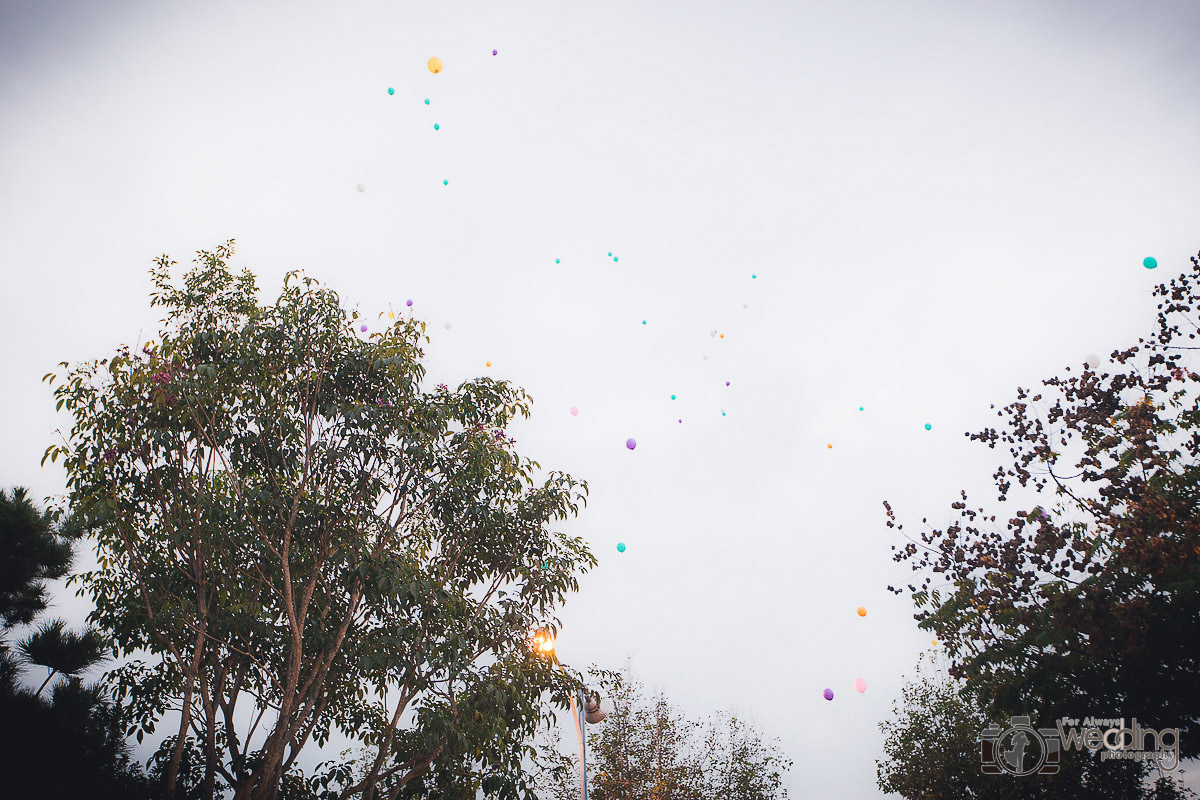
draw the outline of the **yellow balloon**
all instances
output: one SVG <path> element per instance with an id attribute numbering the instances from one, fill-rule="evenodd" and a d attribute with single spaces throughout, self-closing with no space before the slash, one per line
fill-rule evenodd
<path id="1" fill-rule="evenodd" d="M 394 319 L 395 317 L 394 312 L 390 311 L 388 313 L 388 318 L 390 319 Z"/>
<path id="2" fill-rule="evenodd" d="M 484 363 L 486 367 L 490 367 L 492 366 L 492 362 L 488 361 Z"/>
<path id="3" fill-rule="evenodd" d="M 437 57 L 431 57 L 427 63 L 428 69 L 434 74 L 439 73 L 443 67 L 443 63 L 441 59 Z"/>

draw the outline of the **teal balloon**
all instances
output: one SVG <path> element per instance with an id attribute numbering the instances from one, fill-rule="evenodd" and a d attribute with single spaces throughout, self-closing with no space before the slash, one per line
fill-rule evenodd
<path id="1" fill-rule="evenodd" d="M 619 258 L 614 256 L 613 259 L 614 263 L 615 262 L 619 261 Z"/>
<path id="2" fill-rule="evenodd" d="M 1148 269 L 1153 269 L 1157 267 L 1157 262 L 1155 258 L 1151 257 L 1146 257 L 1143 262 L 1144 267 Z"/>
<path id="3" fill-rule="evenodd" d="M 864 409 L 861 405 L 859 408 L 860 411 L 863 411 Z"/>
<path id="4" fill-rule="evenodd" d="M 924 426 L 925 430 L 931 430 L 932 427 L 930 423 L 926 423 Z"/>
<path id="5" fill-rule="evenodd" d="M 622 543 L 618 543 L 617 548 L 618 552 L 625 552 L 626 548 L 626 547 L 625 543 L 621 542 Z"/>
<path id="6" fill-rule="evenodd" d="M 556 264 L 558 264 L 560 263 L 560 259 L 556 258 L 555 261 Z"/>
<path id="7" fill-rule="evenodd" d="M 642 322 L 643 325 L 646 325 L 648 321 L 644 320 Z"/>
<path id="8" fill-rule="evenodd" d="M 389 95 L 394 95 L 394 88 L 389 87 L 387 91 Z"/>
<path id="9" fill-rule="evenodd" d="M 756 274 L 752 274 L 752 279 L 756 279 L 757 275 Z"/>
<path id="10" fill-rule="evenodd" d="M 448 185 L 448 179 L 444 179 L 443 181 L 443 185 Z"/>
<path id="11" fill-rule="evenodd" d="M 430 104 L 430 100 L 428 98 L 424 100 L 424 102 L 427 106 L 428 105 Z"/>
<path id="12" fill-rule="evenodd" d="M 609 252 L 608 255 L 610 257 L 612 257 L 612 252 Z"/>
<path id="13" fill-rule="evenodd" d="M 674 394 L 672 394 L 671 397 L 672 400 L 674 400 L 676 399 L 676 395 Z"/>
<path id="14" fill-rule="evenodd" d="M 435 123 L 433 127 L 434 127 L 435 131 L 440 129 L 440 125 L 436 123 Z"/>

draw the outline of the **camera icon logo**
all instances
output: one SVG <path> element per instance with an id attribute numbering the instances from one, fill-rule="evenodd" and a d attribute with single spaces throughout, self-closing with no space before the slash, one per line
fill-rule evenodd
<path id="1" fill-rule="evenodd" d="M 1058 773 L 1060 768 L 1061 742 L 1059 731 L 1055 728 L 1034 729 L 1028 716 L 1015 716 L 1010 718 L 1006 729 L 992 723 L 980 733 L 982 774 L 1006 774 L 1016 776 Z"/>

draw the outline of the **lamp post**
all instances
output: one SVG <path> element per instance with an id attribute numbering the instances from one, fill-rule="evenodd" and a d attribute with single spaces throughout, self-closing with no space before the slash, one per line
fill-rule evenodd
<path id="1" fill-rule="evenodd" d="M 578 697 L 573 693 L 569 698 L 578 740 L 580 758 L 579 762 L 580 784 L 580 800 L 587 800 L 586 765 L 586 737 L 584 733 L 585 722 L 600 722 L 606 715 L 597 707 L 593 709 L 589 708 L 589 702 L 583 690 L 578 690 Z M 553 639 L 547 632 L 541 632 L 534 638 L 539 650 L 547 654 L 556 666 L 567 676 L 565 669 L 558 660 Z"/>

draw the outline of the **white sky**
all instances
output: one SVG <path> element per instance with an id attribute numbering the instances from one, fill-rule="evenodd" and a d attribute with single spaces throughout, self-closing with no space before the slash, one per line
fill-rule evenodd
<path id="1" fill-rule="evenodd" d="M 1187 2 L 501 3 L 8 3 L 0 11 L 0 403 L 0 485 L 29 485 L 39 497 L 63 492 L 62 471 L 37 464 L 61 424 L 41 377 L 59 361 L 101 357 L 156 330 L 146 271 L 163 251 L 182 262 L 232 236 L 270 299 L 286 270 L 302 267 L 370 316 L 413 298 L 415 315 L 430 322 L 429 380 L 452 383 L 484 373 L 523 385 L 535 398 L 535 417 L 515 430 L 520 452 L 590 481 L 592 504 L 568 530 L 588 538 L 602 562 L 567 608 L 559 649 L 565 662 L 619 667 L 630 656 L 638 676 L 696 715 L 734 706 L 793 757 L 792 797 L 874 798 L 878 726 L 930 637 L 916 629 L 909 600 L 884 591 L 910 575 L 892 562 L 881 502 L 888 498 L 909 527 L 948 520 L 960 487 L 993 507 L 989 477 L 1000 455 L 962 437 L 994 423 L 988 406 L 1094 352 L 1106 353 L 1153 330 L 1152 285 L 1182 271 L 1200 246 L 1200 93 L 1199 6 Z M 1079 715 L 1117 716 L 1130 710 L 1081 709 Z M 434 54 L 446 63 L 435 77 L 424 66 Z"/>

